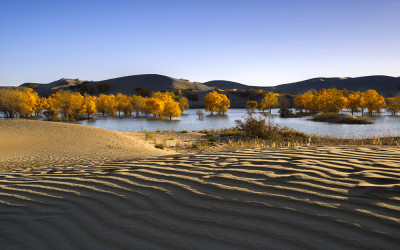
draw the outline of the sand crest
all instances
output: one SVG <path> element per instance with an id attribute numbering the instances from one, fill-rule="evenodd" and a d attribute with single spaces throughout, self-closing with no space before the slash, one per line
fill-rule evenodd
<path id="1" fill-rule="evenodd" d="M 10 119 L 8 120 L 0 120 L 0 171 L 5 169 L 26 168 L 35 168 L 45 166 L 56 166 L 98 164 L 105 161 L 138 158 L 143 158 L 171 154 L 171 152 L 154 148 L 154 145 L 146 141 L 144 135 L 140 133 L 124 132 L 113 131 L 86 126 L 56 122 L 47 122 L 19 119 Z"/>
<path id="2" fill-rule="evenodd" d="M 290 248 L 377 249 L 396 249 L 400 244 L 400 149 L 395 147 L 302 147 L 298 148 L 265 149 L 167 156 L 137 160 L 118 161 L 86 167 L 49 167 L 38 170 L 21 169 L 0 173 L 0 242 L 2 247 L 43 249 L 66 248 L 106 249 L 115 248 L 194 248 L 199 249 Z"/>

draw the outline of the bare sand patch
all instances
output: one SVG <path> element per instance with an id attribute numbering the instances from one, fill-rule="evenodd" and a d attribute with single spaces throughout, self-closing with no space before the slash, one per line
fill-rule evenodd
<path id="1" fill-rule="evenodd" d="M 96 164 L 110 160 L 119 160 L 137 158 L 143 158 L 171 154 L 172 152 L 156 149 L 151 143 L 146 141 L 142 133 L 122 132 L 112 131 L 86 126 L 56 122 L 47 122 L 18 119 L 10 119 L 8 120 L 0 120 L 0 171 L 5 169 L 24 168 L 34 168 L 46 166 L 61 166 L 83 164 L 83 165 Z"/>

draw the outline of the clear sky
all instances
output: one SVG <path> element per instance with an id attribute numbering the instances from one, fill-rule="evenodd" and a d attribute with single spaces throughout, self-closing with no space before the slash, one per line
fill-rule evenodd
<path id="1" fill-rule="evenodd" d="M 400 0 L 296 0 L 266 0 L 262 1 L 252 0 L 201 0 L 197 1 L 185 0 L 134 0 L 128 1 L 116 0 L 74 1 L 52 0 L 46 1 L 34 0 L 0 0 L 0 85 L 17 85 L 27 82 L 47 83 L 62 78 L 78 78 L 84 80 L 101 80 L 129 75 L 153 73 L 196 81 L 229 80 L 252 85 L 268 86 L 319 77 L 353 77 L 367 75 L 381 75 L 400 76 Z"/>

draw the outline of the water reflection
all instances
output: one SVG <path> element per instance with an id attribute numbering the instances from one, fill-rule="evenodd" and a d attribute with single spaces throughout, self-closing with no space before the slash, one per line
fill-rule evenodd
<path id="1" fill-rule="evenodd" d="M 96 116 L 94 120 L 89 120 L 74 122 L 79 124 L 120 131 L 131 131 L 136 132 L 164 130 L 183 130 L 196 131 L 204 129 L 217 129 L 235 127 L 235 120 L 241 119 L 248 112 L 244 109 L 230 109 L 225 116 L 210 115 L 206 115 L 203 120 L 199 120 L 196 113 L 199 109 L 191 109 L 185 111 L 181 118 L 175 118 L 171 121 L 168 119 L 148 118 L 118 117 L 108 117 Z M 334 124 L 309 121 L 310 117 L 294 118 L 280 118 L 278 114 L 278 110 L 274 109 L 271 115 L 266 117 L 276 124 L 288 127 L 311 134 L 327 135 L 345 138 L 359 137 L 369 137 L 387 135 L 400 136 L 400 116 L 392 116 L 386 112 L 374 117 L 376 123 L 372 124 L 355 125 L 349 124 Z"/>

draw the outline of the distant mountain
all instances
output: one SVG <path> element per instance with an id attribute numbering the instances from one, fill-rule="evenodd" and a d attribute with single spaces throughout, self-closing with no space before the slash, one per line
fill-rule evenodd
<path id="1" fill-rule="evenodd" d="M 154 91 L 173 90 L 181 89 L 179 90 L 187 90 L 189 89 L 198 92 L 211 90 L 212 88 L 198 82 L 191 82 L 187 80 L 180 79 L 154 74 L 145 74 L 141 75 L 137 75 L 122 77 L 99 81 L 84 81 L 77 79 L 68 79 L 64 78 L 47 84 L 27 83 L 20 85 L 28 88 L 30 84 L 34 84 L 38 87 L 35 89 L 41 96 L 49 95 L 60 90 L 77 90 L 84 85 L 88 88 L 94 87 L 94 94 L 100 94 L 97 90 L 97 84 L 107 84 L 111 87 L 104 93 L 108 94 L 112 93 L 113 94 L 122 93 L 128 95 L 138 94 L 134 89 L 138 87 Z"/>
<path id="2" fill-rule="evenodd" d="M 99 81 L 84 81 L 77 79 L 68 79 L 64 78 L 47 84 L 41 84 L 33 83 L 37 86 L 36 91 L 43 96 L 49 95 L 60 90 L 70 90 L 77 91 L 84 87 L 94 90 L 93 94 L 97 95 L 100 93 L 97 88 L 98 84 L 106 83 L 111 87 L 103 93 L 110 94 L 124 93 L 128 95 L 137 94 L 135 88 L 139 87 L 153 91 L 192 90 L 195 92 L 205 92 L 210 91 L 214 87 L 221 89 L 229 89 L 248 90 L 252 88 L 258 89 L 271 90 L 280 93 L 296 94 L 305 92 L 311 89 L 319 90 L 323 88 L 329 88 L 346 89 L 356 91 L 365 91 L 369 89 L 375 89 L 381 94 L 386 97 L 394 96 L 400 92 L 400 77 L 378 76 L 370 76 L 351 78 L 315 78 L 303 81 L 286 84 L 278 85 L 274 87 L 262 87 L 252 86 L 236 82 L 221 80 L 210 81 L 203 83 L 197 82 L 193 82 L 183 79 L 178 79 L 166 76 L 154 74 L 143 74 L 116 78 Z M 25 83 L 20 86 L 29 87 L 30 83 Z M 202 93 L 199 97 L 203 96 Z"/>
<path id="3" fill-rule="evenodd" d="M 329 88 L 346 89 L 355 91 L 359 91 L 363 92 L 369 89 L 374 89 L 384 96 L 386 97 L 395 96 L 400 90 L 400 77 L 378 76 L 364 76 L 366 77 L 346 78 L 316 78 L 298 82 L 286 84 L 278 85 L 272 89 L 276 92 L 294 94 L 303 93 L 311 89 L 319 90 L 323 88 Z"/>
<path id="4" fill-rule="evenodd" d="M 203 84 L 210 87 L 215 87 L 221 89 L 240 89 L 248 90 L 252 88 L 257 88 L 255 89 L 264 88 L 269 88 L 267 87 L 258 87 L 247 85 L 241 83 L 223 80 L 212 80 L 214 81 L 210 81 L 203 83 Z"/>
<path id="5" fill-rule="evenodd" d="M 186 80 L 169 77 L 161 75 L 153 74 L 146 74 L 142 75 L 136 75 L 116 78 L 102 81 L 89 83 L 89 85 L 95 85 L 99 83 L 108 83 L 111 87 L 110 92 L 115 94 L 118 93 L 130 94 L 128 95 L 136 94 L 135 88 L 140 87 L 154 91 L 173 90 L 186 90 L 191 89 L 198 92 L 210 90 L 211 88 L 201 83 L 194 82 L 194 83 Z"/>

